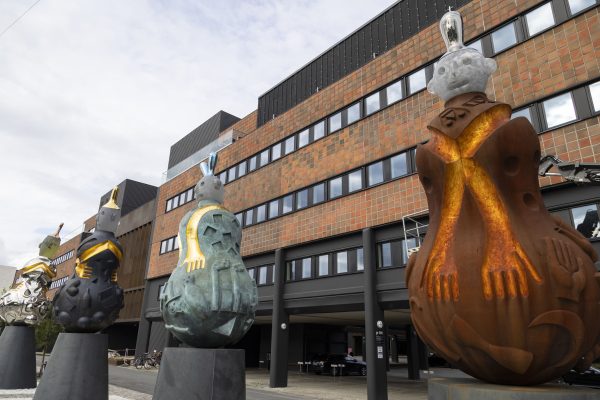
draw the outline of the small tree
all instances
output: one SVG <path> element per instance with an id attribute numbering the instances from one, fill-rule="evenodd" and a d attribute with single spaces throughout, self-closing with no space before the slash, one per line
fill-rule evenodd
<path id="1" fill-rule="evenodd" d="M 35 331 L 36 349 L 39 350 L 51 352 L 54 345 L 57 339 L 59 333 L 63 332 L 63 326 L 56 323 L 51 316 L 43 320 L 36 326 Z M 52 311 L 50 315 L 53 315 Z"/>

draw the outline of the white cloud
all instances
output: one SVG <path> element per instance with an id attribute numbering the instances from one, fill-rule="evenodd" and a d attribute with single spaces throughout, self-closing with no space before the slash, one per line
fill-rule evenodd
<path id="1" fill-rule="evenodd" d="M 395 1 L 390 0 L 256 1 L 155 1 L 82 0 L 42 1 L 0 39 L 0 262 L 17 267 L 36 254 L 37 244 L 61 222 L 65 222 L 64 233 L 73 230 L 95 212 L 100 196 L 115 184 L 127 178 L 157 185 L 167 165 L 169 146 L 221 109 L 242 117 L 256 109 L 257 97 Z M 26 10 L 30 3 L 20 0 L 0 1 L 0 31 Z"/>

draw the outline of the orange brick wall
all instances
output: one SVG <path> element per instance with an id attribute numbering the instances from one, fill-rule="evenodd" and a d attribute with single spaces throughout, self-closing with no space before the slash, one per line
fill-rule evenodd
<path id="1" fill-rule="evenodd" d="M 73 257 L 56 266 L 56 276 L 53 280 L 59 279 L 66 276 L 70 276 L 74 270 L 76 258 L 76 250 L 80 243 L 80 235 L 78 235 L 73 238 L 61 244 L 57 256 L 62 255 L 72 250 L 74 251 Z M 52 299 L 58 290 L 58 288 L 47 291 L 47 298 Z"/>
<path id="2" fill-rule="evenodd" d="M 428 138 L 427 123 L 443 109 L 443 103 L 425 90 L 354 124 L 226 185 L 226 207 L 235 212 L 257 205 L 292 191 L 408 148 Z M 487 92 L 492 98 L 519 106 L 600 76 L 599 7 L 496 56 L 499 68 L 490 81 Z M 239 122 L 233 127 L 248 134 L 220 152 L 217 172 L 224 170 L 259 151 L 434 59 L 443 53 L 444 45 L 435 24 L 351 74 L 314 95 L 297 106 L 257 129 L 255 111 Z M 246 256 L 399 220 L 402 216 L 427 208 L 424 195 L 416 176 L 412 176 L 244 229 L 242 253 Z M 160 240 L 176 235 L 179 222 L 183 215 L 195 205 L 191 202 L 165 215 L 164 206 L 167 199 L 195 184 L 201 175 L 198 168 L 193 168 L 160 187 L 148 278 L 169 274 L 177 263 L 177 251 L 159 257 Z M 543 152 L 556 154 L 564 159 L 594 161 L 600 157 L 600 138 L 597 117 L 540 135 Z M 469 40 L 540 2 L 532 1 L 500 1 L 481 0 L 472 2 L 461 9 L 465 23 L 465 37 Z M 557 183 L 544 178 L 542 184 Z"/>

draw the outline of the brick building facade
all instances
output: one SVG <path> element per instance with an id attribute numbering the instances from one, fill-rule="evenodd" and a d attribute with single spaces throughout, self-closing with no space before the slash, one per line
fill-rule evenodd
<path id="1" fill-rule="evenodd" d="M 498 67 L 486 90 L 489 97 L 513 105 L 515 115 L 528 117 L 538 132 L 543 154 L 552 154 L 564 160 L 600 162 L 600 9 L 595 0 L 476 0 L 468 2 L 440 1 L 433 6 L 414 1 L 398 2 L 261 97 L 258 109 L 224 129 L 221 134 L 235 132 L 238 139 L 220 150 L 217 172 L 225 184 L 225 206 L 235 213 L 243 227 L 242 255 L 260 290 L 257 323 L 241 346 L 246 348 L 249 365 L 285 364 L 308 360 L 319 352 L 354 352 L 374 359 L 368 368 L 384 368 L 376 362 L 375 338 L 368 323 L 378 320 L 386 321 L 385 349 L 393 355 L 406 350 L 413 378 L 422 364 L 423 345 L 412 337 L 403 272 L 409 252 L 417 246 L 427 222 L 427 203 L 414 166 L 415 146 L 429 139 L 427 124 L 444 108 L 441 100 L 424 90 L 436 60 L 446 51 L 436 23 L 448 6 L 458 7 L 464 19 L 466 43 L 496 60 Z M 190 191 L 201 176 L 196 165 L 165 182 L 159 189 L 148 267 L 143 316 L 138 337 L 138 353 L 174 343 L 164 329 L 158 307 L 159 291 L 179 259 L 176 242 L 179 220 L 195 205 Z M 600 193 L 592 188 L 577 187 L 549 177 L 540 179 L 548 209 L 578 227 L 583 213 L 598 207 Z M 287 104 L 283 112 L 265 120 L 264 97 Z M 299 96 L 300 87 L 285 83 L 308 71 L 310 94 Z M 412 28 L 412 33 L 385 52 L 377 52 L 392 37 Z M 321 87 L 317 84 L 331 64 L 337 79 Z M 271 385 L 285 385 L 287 374 L 272 370 Z M 354 53 L 371 54 L 373 59 L 356 69 Z M 294 324 L 296 329 L 283 332 L 277 328 L 281 323 Z M 370 395 L 376 383 L 369 381 Z M 595 234 L 588 235 L 596 247 Z"/>

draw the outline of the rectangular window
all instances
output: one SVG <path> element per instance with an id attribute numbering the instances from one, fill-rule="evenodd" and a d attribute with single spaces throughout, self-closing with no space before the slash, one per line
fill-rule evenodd
<path id="1" fill-rule="evenodd" d="M 589 86 L 590 94 L 592 99 L 593 107 L 594 111 L 596 112 L 600 111 L 600 81 L 595 83 L 594 83 Z"/>
<path id="2" fill-rule="evenodd" d="M 379 92 L 377 92 L 367 97 L 365 101 L 366 115 L 369 115 L 379 110 L 380 108 L 380 96 Z"/>
<path id="3" fill-rule="evenodd" d="M 272 160 L 274 161 L 280 158 L 281 156 L 281 146 L 282 146 L 281 142 L 272 146 L 271 150 Z"/>
<path id="4" fill-rule="evenodd" d="M 546 119 L 547 127 L 550 128 L 572 121 L 576 119 L 576 114 L 572 97 L 570 92 L 552 98 L 547 100 L 542 103 Z"/>
<path id="5" fill-rule="evenodd" d="M 362 177 L 362 170 L 359 169 L 348 174 L 348 188 L 349 192 L 353 192 L 359 190 L 363 188 Z"/>
<path id="6" fill-rule="evenodd" d="M 324 137 L 325 131 L 325 121 L 321 121 L 319 122 L 313 126 L 313 136 L 314 140 L 317 140 L 323 137 Z"/>
<path id="7" fill-rule="evenodd" d="M 381 268 L 385 268 L 393 266 L 392 259 L 392 255 L 391 244 L 390 242 L 386 242 L 381 244 L 380 248 L 381 256 Z"/>
<path id="8" fill-rule="evenodd" d="M 549 2 L 531 11 L 525 15 L 526 22 L 529 34 L 529 36 L 533 36 L 542 31 L 554 25 L 555 23 L 551 2 Z"/>
<path id="9" fill-rule="evenodd" d="M 269 163 L 269 149 L 265 150 L 260 153 L 260 166 L 263 167 Z"/>
<path id="10" fill-rule="evenodd" d="M 173 250 L 174 244 L 173 238 L 171 238 L 167 240 L 166 252 L 169 252 Z"/>
<path id="11" fill-rule="evenodd" d="M 187 202 L 189 202 L 193 200 L 195 196 L 194 189 L 195 188 L 189 188 L 187 192 Z"/>
<path id="12" fill-rule="evenodd" d="M 338 130 L 341 129 L 342 125 L 341 118 L 341 112 L 339 113 L 332 115 L 334 116 L 329 117 L 329 131 L 330 133 Z"/>
<path id="13" fill-rule="evenodd" d="M 573 15 L 585 9 L 594 5 L 595 5 L 596 1 L 597 0 L 568 0 L 570 11 L 572 15 Z"/>
<path id="14" fill-rule="evenodd" d="M 346 251 L 342 252 L 340 252 L 336 253 L 336 272 L 337 274 L 346 273 L 348 272 L 348 256 Z"/>
<path id="15" fill-rule="evenodd" d="M 518 117 L 524 117 L 528 119 L 531 123 L 531 114 L 530 107 L 527 107 L 522 109 L 514 111 L 512 113 L 511 119 L 514 119 Z"/>
<path id="16" fill-rule="evenodd" d="M 238 221 L 240 225 L 240 227 L 243 223 L 243 213 L 239 213 L 235 214 L 235 216 Z"/>
<path id="17" fill-rule="evenodd" d="M 360 113 L 360 102 L 358 102 L 354 104 L 347 108 L 347 124 L 351 124 L 354 122 L 359 120 L 361 116 Z"/>
<path id="18" fill-rule="evenodd" d="M 173 207 L 171 208 L 175 208 L 179 207 L 179 197 L 177 196 L 172 199 Z"/>
<path id="19" fill-rule="evenodd" d="M 329 198 L 332 199 L 338 197 L 342 195 L 342 179 L 343 178 L 339 177 L 329 181 Z"/>
<path id="20" fill-rule="evenodd" d="M 317 204 L 324 201 L 325 199 L 325 183 L 321 183 L 314 186 L 313 185 L 312 196 L 312 202 L 313 204 Z"/>
<path id="21" fill-rule="evenodd" d="M 514 22 L 513 22 L 491 33 L 493 48 L 495 53 L 501 52 L 503 50 L 508 48 L 517 43 L 516 33 L 515 28 Z"/>
<path id="22" fill-rule="evenodd" d="M 327 255 L 322 255 L 318 257 L 318 275 L 321 276 L 325 276 L 329 275 L 329 256 Z"/>
<path id="23" fill-rule="evenodd" d="M 296 209 L 300 209 L 304 208 L 308 206 L 308 191 L 309 190 L 305 189 L 298 192 L 297 191 L 296 198 Z"/>
<path id="24" fill-rule="evenodd" d="M 398 81 L 386 87 L 387 104 L 389 105 L 394 103 L 402 99 L 403 98 L 403 94 L 402 81 Z"/>
<path id="25" fill-rule="evenodd" d="M 305 130 L 299 133 L 298 136 L 298 148 L 304 147 L 305 146 L 309 144 L 309 131 L 310 130 L 306 129 Z"/>
<path id="26" fill-rule="evenodd" d="M 406 175 L 408 172 L 406 153 L 402 153 L 395 156 L 391 157 L 391 175 L 392 179 L 402 176 Z"/>
<path id="27" fill-rule="evenodd" d="M 296 278 L 296 274 L 295 261 L 294 261 L 287 263 L 287 280 L 290 281 L 294 281 Z"/>
<path id="28" fill-rule="evenodd" d="M 383 182 L 384 178 L 383 173 L 383 162 L 381 161 L 374 164 L 369 165 L 367 169 L 368 171 L 368 185 L 370 186 Z"/>
<path id="29" fill-rule="evenodd" d="M 290 136 L 292 137 L 287 138 L 284 143 L 284 147 L 285 155 L 289 154 L 295 150 L 295 136 Z"/>
<path id="30" fill-rule="evenodd" d="M 246 173 L 246 161 L 242 161 L 238 166 L 238 177 L 241 177 L 245 175 Z"/>
<path id="31" fill-rule="evenodd" d="M 305 258 L 303 259 L 302 260 L 302 279 L 312 278 L 311 263 L 311 258 Z"/>
<path id="32" fill-rule="evenodd" d="M 266 217 L 266 205 L 265 204 L 258 206 L 256 209 L 256 219 L 257 223 L 259 223 L 265 221 Z"/>
<path id="33" fill-rule="evenodd" d="M 167 241 L 162 241 L 161 243 L 160 254 L 162 254 L 166 252 Z"/>
<path id="34" fill-rule="evenodd" d="M 167 202 L 166 206 L 166 210 L 167 212 L 171 210 L 172 210 L 172 199 L 169 199 Z"/>
<path id="35" fill-rule="evenodd" d="M 266 266 L 261 266 L 259 269 L 258 283 L 259 285 L 263 285 L 267 283 L 267 277 L 268 267 Z"/>
<path id="36" fill-rule="evenodd" d="M 271 219 L 276 217 L 279 216 L 279 200 L 274 200 L 269 203 L 269 218 Z"/>
<path id="37" fill-rule="evenodd" d="M 182 205 L 186 203 L 187 202 L 186 199 L 186 192 L 179 194 L 179 201 L 180 205 Z"/>
<path id="38" fill-rule="evenodd" d="M 219 178 L 221 181 L 223 185 L 227 183 L 227 172 L 225 171 L 220 174 L 219 173 Z"/>
<path id="39" fill-rule="evenodd" d="M 236 179 L 236 169 L 237 168 L 233 167 L 228 170 L 228 182 L 230 182 Z"/>
<path id="40" fill-rule="evenodd" d="M 249 172 L 254 170 L 257 168 L 257 164 L 258 156 L 254 156 L 250 158 L 249 163 L 248 170 Z"/>
<path id="41" fill-rule="evenodd" d="M 364 263 L 363 248 L 359 248 L 356 250 L 357 254 L 357 271 L 363 271 L 364 269 Z"/>
<path id="42" fill-rule="evenodd" d="M 598 206 L 595 204 L 590 204 L 571 209 L 574 227 L 578 231 L 587 238 L 599 237 L 599 223 Z"/>
<path id="43" fill-rule="evenodd" d="M 482 46 L 482 42 L 481 39 L 478 40 L 466 46 L 469 48 L 475 49 L 476 50 L 480 53 L 483 54 Z"/>
<path id="44" fill-rule="evenodd" d="M 425 68 L 417 71 L 408 76 L 409 88 L 410 94 L 413 94 L 425 88 L 427 83 L 426 78 Z"/>
<path id="45" fill-rule="evenodd" d="M 248 271 L 248 273 L 252 280 L 256 279 L 255 278 L 255 269 L 253 268 L 249 268 Z"/>
<path id="46" fill-rule="evenodd" d="M 247 210 L 245 214 L 245 226 L 248 226 L 253 224 L 253 220 L 254 210 L 252 209 L 248 210 Z"/>
<path id="47" fill-rule="evenodd" d="M 417 247 L 417 242 L 416 238 L 409 238 L 411 239 L 403 240 L 402 243 L 402 259 L 403 265 L 406 265 L 408 262 L 409 255 L 408 251 Z"/>
<path id="48" fill-rule="evenodd" d="M 293 211 L 293 195 L 288 195 L 283 198 L 283 201 L 282 214 L 285 214 L 290 212 Z"/>

